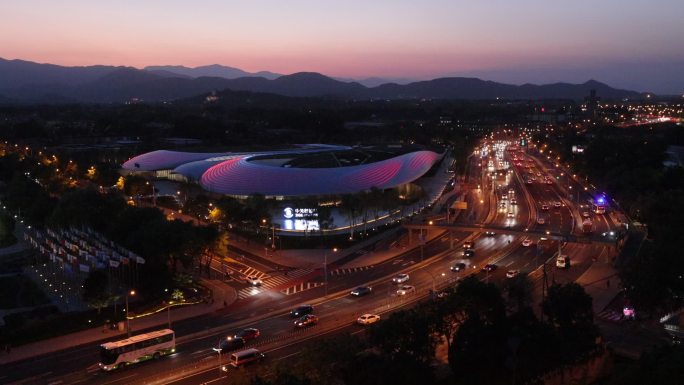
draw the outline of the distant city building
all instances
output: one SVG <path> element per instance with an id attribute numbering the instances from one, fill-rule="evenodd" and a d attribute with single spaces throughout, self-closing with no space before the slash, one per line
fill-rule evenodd
<path id="1" fill-rule="evenodd" d="M 591 91 L 590 89 L 590 95 L 585 99 L 586 101 L 586 115 L 592 118 L 596 116 L 596 113 L 598 109 L 599 105 L 600 98 L 596 96 L 596 90 L 592 89 Z"/>

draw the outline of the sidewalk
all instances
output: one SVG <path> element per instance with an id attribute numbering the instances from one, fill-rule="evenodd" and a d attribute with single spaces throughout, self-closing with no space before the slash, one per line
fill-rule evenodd
<path id="1" fill-rule="evenodd" d="M 362 267 L 379 264 L 409 250 L 409 247 L 390 247 L 386 250 L 373 250 L 356 256 L 352 256 L 357 252 L 396 235 L 403 228 L 399 226 L 358 243 L 346 249 L 339 249 L 335 252 L 331 249 L 300 249 L 278 250 L 274 253 L 269 252 L 265 257 L 264 245 L 256 243 L 247 243 L 232 235 L 229 241 L 233 247 L 255 255 L 260 259 L 283 266 L 295 269 L 309 269 L 322 267 L 327 253 L 327 261 L 330 268 L 341 268 Z M 431 231 L 427 233 L 426 243 L 440 235 L 443 231 Z M 412 248 L 418 246 L 418 241 L 414 239 L 411 243 Z"/>
<path id="2" fill-rule="evenodd" d="M 598 314 L 604 310 L 613 300 L 621 290 L 621 284 L 617 272 L 612 263 L 612 258 L 608 257 L 595 261 L 575 282 L 582 286 L 585 290 L 593 299 L 593 308 L 594 314 Z"/>
<path id="3" fill-rule="evenodd" d="M 103 329 L 102 325 L 90 329 L 12 348 L 10 353 L 0 353 L 0 365 L 22 360 L 86 344 L 95 344 L 99 341 L 116 337 L 123 339 L 127 335 L 125 331 Z M 224 304 L 229 305 L 237 300 L 237 292 L 233 288 L 215 280 L 202 280 L 201 283 L 211 289 L 213 293 L 213 303 L 205 303 L 172 308 L 170 314 L 171 323 L 186 319 L 213 312 L 224 308 Z M 152 328 L 165 328 L 168 324 L 168 311 L 162 311 L 153 315 L 139 319 L 130 320 L 131 329 L 134 335 L 138 331 Z"/>

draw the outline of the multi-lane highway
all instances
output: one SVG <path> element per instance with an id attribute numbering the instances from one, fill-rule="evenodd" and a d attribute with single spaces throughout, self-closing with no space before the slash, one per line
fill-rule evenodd
<path id="1" fill-rule="evenodd" d="M 450 235 L 457 239 L 456 248 L 450 249 L 449 235 L 444 234 L 422 246 L 407 251 L 370 269 L 360 270 L 347 274 L 329 276 L 327 288 L 318 287 L 289 296 L 275 290 L 263 290 L 256 295 L 241 299 L 223 311 L 173 324 L 177 337 L 177 352 L 169 357 L 132 366 L 109 373 L 98 370 L 98 347 L 89 345 L 54 353 L 28 361 L 6 365 L 3 369 L 5 382 L 58 384 L 65 383 L 119 384 L 150 383 L 195 383 L 210 382 L 220 377 L 219 360 L 226 362 L 226 356 L 220 358 L 212 349 L 220 339 L 245 327 L 257 327 L 262 333 L 251 345 L 265 352 L 270 360 L 286 359 L 299 351 L 301 344 L 324 335 L 346 331 L 354 333 L 363 331 L 363 327 L 353 323 L 363 313 L 387 314 L 428 296 L 429 291 L 453 284 L 466 275 L 473 274 L 490 282 L 503 282 L 511 269 L 530 276 L 539 293 L 544 282 L 573 282 L 595 259 L 607 256 L 610 251 L 606 246 L 587 244 L 566 244 L 562 252 L 572 260 L 571 269 L 555 269 L 553 258 L 559 247 L 559 242 L 528 236 L 455 231 Z M 522 152 L 505 152 L 502 146 L 491 153 L 493 162 L 508 162 L 511 166 L 492 178 L 484 169 L 491 166 L 487 159 L 471 163 L 468 196 L 471 208 L 457 217 L 457 223 L 479 222 L 517 229 L 547 229 L 566 233 L 575 230 L 581 214 L 555 177 L 558 171 L 551 165 Z M 288 310 L 305 303 L 312 303 L 321 323 L 309 329 L 296 330 Z M 389 281 L 396 273 L 408 273 L 411 279 L 405 283 L 415 287 L 417 292 L 403 296 L 397 294 L 397 286 Z M 360 297 L 349 296 L 350 289 L 361 285 L 373 287 L 372 294 Z M 474 241 L 474 256 L 463 256 L 463 241 Z M 595 219 L 598 231 L 611 225 L 605 219 Z M 456 263 L 466 264 L 464 271 L 454 272 L 450 269 Z M 493 271 L 481 271 L 486 264 L 497 266 Z M 575 185 L 576 191 L 583 191 L 583 187 L 573 180 L 568 180 Z"/>

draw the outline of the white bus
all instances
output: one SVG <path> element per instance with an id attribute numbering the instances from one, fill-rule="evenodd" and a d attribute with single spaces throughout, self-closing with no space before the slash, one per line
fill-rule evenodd
<path id="1" fill-rule="evenodd" d="M 109 371 L 130 364 L 135 363 L 149 359 L 157 359 L 164 355 L 170 354 L 175 352 L 175 334 L 173 330 L 167 329 L 163 329 L 144 334 L 136 335 L 120 341 L 110 342 L 100 345 L 100 361 L 99 365 L 102 370 Z"/>

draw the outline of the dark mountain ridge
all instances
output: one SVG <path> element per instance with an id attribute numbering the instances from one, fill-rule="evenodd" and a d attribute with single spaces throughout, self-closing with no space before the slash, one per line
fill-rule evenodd
<path id="1" fill-rule="evenodd" d="M 67 67 L 16 60 L 0 60 L 0 99 L 28 103 L 62 103 L 66 101 L 92 103 L 119 103 L 137 99 L 149 102 L 171 101 L 225 89 L 273 94 L 292 97 L 331 97 L 343 99 L 453 99 L 474 100 L 513 99 L 517 100 L 554 99 L 568 99 L 581 100 L 594 88 L 603 99 L 638 99 L 643 96 L 639 92 L 616 89 L 594 80 L 579 84 L 559 83 L 542 85 L 526 84 L 518 86 L 473 78 L 453 77 L 414 82 L 404 85 L 389 83 L 373 87 L 367 87 L 357 82 L 343 82 L 312 71 L 280 76 L 271 80 L 261 77 L 251 76 L 228 79 L 224 77 L 191 77 L 162 69 L 142 70 L 130 67 L 99 66 L 81 67 Z"/>

